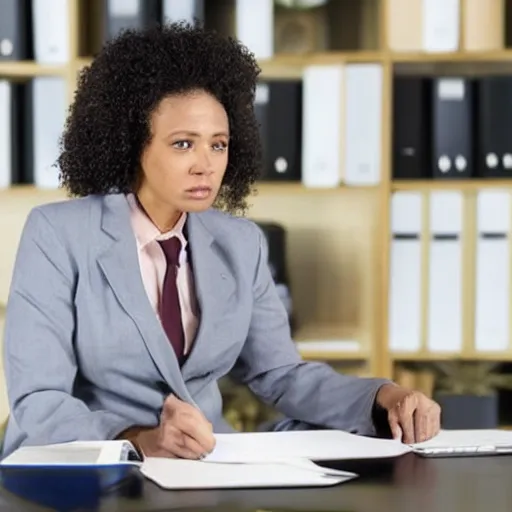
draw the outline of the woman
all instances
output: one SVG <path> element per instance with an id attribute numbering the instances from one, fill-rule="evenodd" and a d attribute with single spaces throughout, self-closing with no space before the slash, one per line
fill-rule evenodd
<path id="1" fill-rule="evenodd" d="M 260 165 L 259 134 L 252 107 L 259 69 L 252 55 L 237 42 L 190 25 L 176 24 L 140 33 L 128 31 L 107 45 L 81 77 L 64 133 L 59 161 L 62 183 L 75 199 L 35 208 L 28 217 L 20 243 L 8 304 L 5 338 L 5 364 L 11 412 L 3 450 L 5 456 L 20 446 L 82 440 L 131 439 L 146 455 L 197 458 L 214 448 L 214 432 L 230 431 L 222 416 L 222 405 L 217 380 L 229 373 L 289 418 L 284 428 L 308 428 L 313 425 L 367 434 L 375 432 L 373 415 L 376 410 L 386 411 L 393 434 L 407 442 L 426 439 L 439 431 L 439 407 L 427 398 L 381 379 L 365 379 L 340 375 L 324 364 L 302 362 L 291 339 L 286 313 L 274 287 L 267 263 L 267 246 L 257 225 L 235 214 L 243 213 Z"/>

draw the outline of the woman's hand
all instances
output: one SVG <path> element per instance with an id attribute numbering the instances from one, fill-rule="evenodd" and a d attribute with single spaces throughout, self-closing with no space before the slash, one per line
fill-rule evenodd
<path id="1" fill-rule="evenodd" d="M 428 440 L 438 434 L 440 430 L 440 424 L 441 410 L 439 405 L 420 392 L 412 391 L 394 384 L 386 384 L 379 389 L 376 399 L 377 404 L 387 411 L 389 425 L 394 439 L 400 440 L 407 444 L 417 443 Z"/>
<path id="2" fill-rule="evenodd" d="M 169 395 L 164 402 L 159 426 L 153 429 L 140 432 L 134 442 L 146 457 L 165 457 L 191 459 L 201 459 L 212 451 L 215 445 L 212 425 L 197 408 L 177 398 L 173 395 Z"/>

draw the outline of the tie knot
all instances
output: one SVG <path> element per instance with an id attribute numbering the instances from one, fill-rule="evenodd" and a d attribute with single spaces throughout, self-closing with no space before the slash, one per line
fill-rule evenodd
<path id="1" fill-rule="evenodd" d="M 179 256 L 181 248 L 181 241 L 175 236 L 159 242 L 165 255 L 168 264 L 178 266 L 179 264 Z"/>

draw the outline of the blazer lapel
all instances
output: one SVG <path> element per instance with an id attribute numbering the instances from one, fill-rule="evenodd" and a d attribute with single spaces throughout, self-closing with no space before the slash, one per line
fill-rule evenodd
<path id="1" fill-rule="evenodd" d="M 98 258 L 98 262 L 108 282 L 122 307 L 135 323 L 155 364 L 159 370 L 163 378 L 182 400 L 194 403 L 187 389 L 180 368 L 173 350 L 147 297 L 146 291 L 142 280 L 138 258 L 136 242 L 129 220 L 130 213 L 128 204 L 125 196 L 121 194 L 105 196 L 104 201 L 102 228 L 106 235 L 105 246 Z"/>
<path id="2" fill-rule="evenodd" d="M 195 287 L 195 291 L 200 311 L 199 327 L 190 354 L 182 368 L 185 378 L 192 375 L 196 368 L 204 365 L 205 361 L 214 359 L 216 354 L 222 352 L 224 348 L 222 340 L 214 337 L 216 323 L 225 315 L 226 309 L 233 305 L 233 295 L 236 291 L 236 282 L 231 270 L 224 258 L 220 247 L 211 233 L 206 227 L 201 214 L 192 213 L 188 215 L 187 224 L 188 239 L 191 249 L 191 258 Z M 215 339 L 215 345 L 211 344 Z"/>

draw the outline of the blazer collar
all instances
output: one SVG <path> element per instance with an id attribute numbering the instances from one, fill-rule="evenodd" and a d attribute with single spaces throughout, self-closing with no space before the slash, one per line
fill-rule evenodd
<path id="1" fill-rule="evenodd" d="M 130 217 L 131 211 L 128 199 L 124 194 L 108 194 L 103 199 L 103 206 L 101 226 L 103 231 L 113 239 L 118 241 L 126 237 L 131 238 L 135 237 L 130 221 Z M 206 225 L 202 213 L 188 213 L 186 226 L 182 226 L 188 237 L 199 239 L 201 245 L 208 244 L 209 247 L 214 241 L 214 237 Z"/>
<path id="2" fill-rule="evenodd" d="M 136 239 L 130 221 L 130 208 L 125 194 L 112 194 L 104 197 L 103 204 L 101 226 L 106 235 L 106 241 L 98 257 L 98 262 L 109 284 L 122 307 L 135 323 L 158 370 L 173 392 L 188 403 L 194 403 L 185 384 L 186 379 L 201 373 L 210 360 L 226 349 L 222 340 L 212 346 L 212 334 L 218 319 L 224 315 L 228 306 L 232 302 L 236 287 L 235 279 L 221 247 L 207 225 L 207 214 L 195 213 L 188 214 L 186 228 L 191 255 L 196 295 L 200 311 L 200 320 L 197 334 L 191 351 L 185 364 L 180 368 L 170 343 L 148 299 L 142 278 L 139 265 Z"/>

